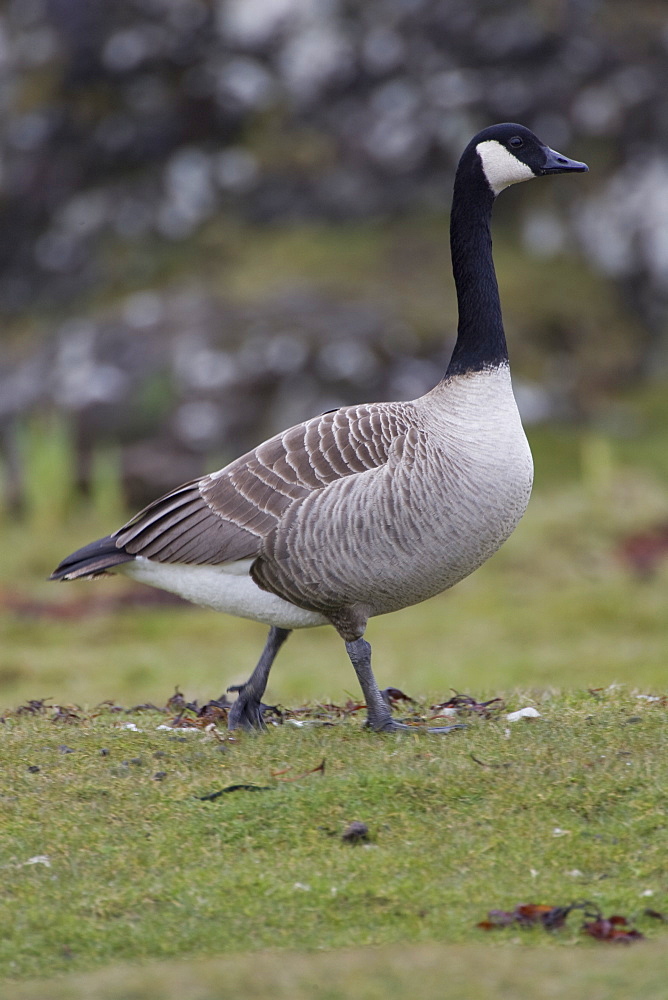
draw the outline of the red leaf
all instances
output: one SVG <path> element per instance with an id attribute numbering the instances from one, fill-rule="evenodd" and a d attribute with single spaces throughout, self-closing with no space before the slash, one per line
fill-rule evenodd
<path id="1" fill-rule="evenodd" d="M 488 912 L 487 919 L 477 924 L 480 929 L 489 930 L 518 924 L 522 927 L 541 925 L 548 930 L 555 930 L 563 927 L 569 914 L 575 910 L 582 910 L 588 919 L 582 926 L 583 931 L 597 940 L 627 943 L 642 939 L 645 935 L 629 926 L 627 918 L 620 915 L 614 915 L 605 919 L 596 905 L 585 900 L 565 906 L 552 906 L 544 904 L 518 904 L 513 911 L 493 910 Z"/>
<path id="2" fill-rule="evenodd" d="M 602 917 L 590 922 L 585 922 L 582 929 L 587 934 L 591 936 L 596 940 L 618 943 L 630 943 L 634 941 L 643 939 L 644 935 L 640 931 L 627 927 L 628 922 L 624 917 L 614 916 L 607 919 Z"/>

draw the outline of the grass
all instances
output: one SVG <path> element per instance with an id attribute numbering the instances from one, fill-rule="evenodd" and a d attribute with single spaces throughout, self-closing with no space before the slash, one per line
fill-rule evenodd
<path id="1" fill-rule="evenodd" d="M 441 941 L 467 942 L 489 938 L 475 926 L 491 907 L 510 908 L 524 900 L 562 904 L 585 896 L 607 913 L 622 912 L 652 937 L 662 934 L 643 908 L 665 906 L 668 885 L 664 866 L 668 768 L 659 748 L 665 739 L 666 706 L 615 688 L 597 695 L 548 695 L 533 700 L 541 714 L 534 721 L 472 720 L 469 728 L 443 737 L 414 735 L 378 739 L 353 721 L 314 730 L 270 729 L 264 738 L 241 736 L 237 743 L 220 742 L 211 734 L 158 730 L 166 717 L 151 712 L 131 716 L 140 732 L 122 728 L 128 717 L 102 711 L 72 725 L 41 717 L 9 716 L 4 722 L 1 757 L 3 817 L 0 845 L 2 877 L 0 968 L 5 975 L 25 976 L 94 966 L 110 961 L 240 952 L 271 947 L 307 950 Z M 340 835 L 351 820 L 368 823 L 369 845 L 345 844 Z M 237 783 L 260 785 L 266 790 L 241 790 L 208 802 L 198 797 Z M 570 946 L 579 938 L 577 917 L 553 940 Z M 543 930 L 522 932 L 528 943 L 539 944 L 547 935 Z M 517 939 L 517 928 L 495 932 L 498 942 Z M 298 776 L 324 759 L 326 772 Z"/>

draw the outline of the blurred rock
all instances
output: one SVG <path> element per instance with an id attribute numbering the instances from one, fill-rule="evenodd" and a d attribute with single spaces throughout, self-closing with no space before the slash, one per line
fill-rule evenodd
<path id="1" fill-rule="evenodd" d="M 15 427 L 29 413 L 62 410 L 75 425 L 81 487 L 87 485 L 92 450 L 105 440 L 122 446 L 130 500 L 139 502 L 173 479 L 196 474 L 211 458 L 227 459 L 279 427 L 333 406 L 362 398 L 413 397 L 435 382 L 446 363 L 442 350 L 392 336 L 393 322 L 377 305 L 331 301 L 297 292 L 242 308 L 195 290 L 137 291 L 99 321 L 77 319 L 83 295 L 105 296 L 110 248 L 121 260 L 129 246 L 150 252 L 188 239 L 212 219 L 232 214 L 255 223 L 391 217 L 403 212 L 447 210 L 456 159 L 473 132 L 494 121 L 520 119 L 556 147 L 593 162 L 590 179 L 523 201 L 517 221 L 499 211 L 498 226 L 516 222 L 529 252 L 548 257 L 579 247 L 592 265 L 610 278 L 649 334 L 630 344 L 628 371 L 651 373 L 668 362 L 668 14 L 642 0 L 622 19 L 615 7 L 579 0 L 530 10 L 519 0 L 500 5 L 492 0 L 369 0 L 355 5 L 333 0 L 12 0 L 0 18 L 0 314 L 73 314 L 30 356 L 0 343 L 0 435 L 12 497 L 22 495 Z M 530 419 L 563 410 L 571 377 L 562 342 L 545 364 L 560 369 L 558 393 L 520 387 L 520 400 Z M 161 457 L 159 471 L 145 456 L 148 442 Z"/>
<path id="2" fill-rule="evenodd" d="M 75 318 L 62 324 L 51 341 L 22 361 L 12 361 L 0 351 L 0 450 L 6 462 L 13 462 L 13 505 L 20 498 L 20 454 L 14 443 L 19 424 L 39 414 L 64 413 L 70 425 L 76 453 L 78 487 L 85 493 L 89 488 L 94 453 L 101 445 L 118 447 L 127 501 L 141 506 L 161 492 L 236 456 L 276 431 L 328 409 L 363 399 L 406 398 L 429 390 L 445 369 L 445 353 L 441 345 L 421 344 L 409 329 L 397 336 L 396 321 L 379 306 L 363 302 L 342 302 L 299 290 L 246 306 L 235 305 L 195 288 L 160 293 L 148 290 L 133 294 L 98 322 Z"/>
<path id="3" fill-rule="evenodd" d="M 521 119 L 555 145 L 598 153 L 599 171 L 606 162 L 608 196 L 601 201 L 602 173 L 588 194 L 564 188 L 562 197 L 575 203 L 581 224 L 572 227 L 589 259 L 615 277 L 632 262 L 638 278 L 631 291 L 635 306 L 654 326 L 668 299 L 663 264 L 663 184 L 654 182 L 668 167 L 668 65 L 665 40 L 651 4 L 640 2 L 622 32 L 613 12 L 575 0 L 539 15 L 516 0 L 501 8 L 491 0 L 410 0 L 370 0 L 352 7 L 341 0 L 179 0 L 116 0 L 25 0 L 7 5 L 0 26 L 0 312 L 13 313 L 40 304 L 63 304 L 102 280 L 99 253 L 110 232 L 124 241 L 151 236 L 181 241 L 224 207 L 258 221 L 320 217 L 338 219 L 448 205 L 449 178 L 462 146 L 473 131 L 491 121 Z M 537 216 L 525 222 L 528 246 L 555 253 L 562 236 Z M 310 150 L 316 135 L 326 140 L 315 158 Z M 636 213 L 638 176 L 643 189 L 640 219 Z M 622 219 L 632 218 L 633 236 L 624 237 Z M 620 218 L 601 235 L 610 212 Z"/>

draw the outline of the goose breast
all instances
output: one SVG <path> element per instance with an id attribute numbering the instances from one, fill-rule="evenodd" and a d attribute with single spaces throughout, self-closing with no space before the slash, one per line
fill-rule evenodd
<path id="1" fill-rule="evenodd" d="M 524 513 L 530 496 L 533 474 L 531 455 L 512 392 L 508 367 L 447 379 L 424 397 L 403 406 L 411 409 L 404 433 L 397 435 L 384 465 L 338 480 L 298 502 L 265 542 L 265 552 L 254 566 L 254 576 L 262 586 L 296 604 L 325 614 L 344 605 L 364 604 L 370 615 L 384 614 L 423 600 L 452 586 L 482 564 L 508 538 Z"/>

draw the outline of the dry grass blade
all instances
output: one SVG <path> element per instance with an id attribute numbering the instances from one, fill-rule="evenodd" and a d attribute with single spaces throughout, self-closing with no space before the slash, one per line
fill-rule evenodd
<path id="1" fill-rule="evenodd" d="M 496 768 L 498 769 L 509 768 L 513 766 L 511 762 L 493 763 L 485 762 L 481 760 L 472 753 L 470 753 L 470 757 L 474 762 L 480 766 L 487 768 Z"/>
<path id="2" fill-rule="evenodd" d="M 277 780 L 285 782 L 292 782 L 300 780 L 313 774 L 320 773 L 323 777 L 325 773 L 325 766 L 326 762 L 324 757 L 320 764 L 298 775 L 287 777 L 282 777 L 292 769 L 290 767 L 277 771 L 272 771 L 270 776 Z"/>

